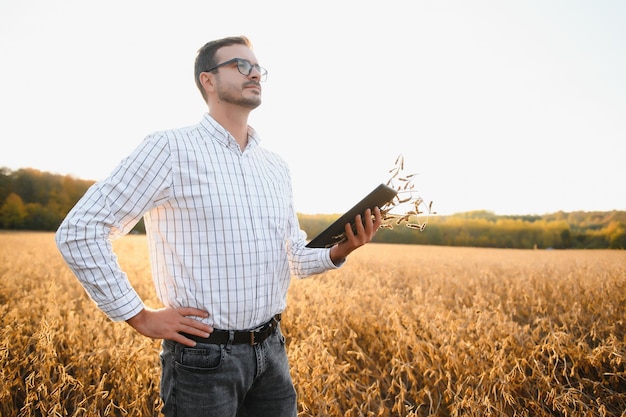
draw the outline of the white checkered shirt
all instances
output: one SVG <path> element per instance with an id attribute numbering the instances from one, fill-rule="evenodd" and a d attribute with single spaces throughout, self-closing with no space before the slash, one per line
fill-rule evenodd
<path id="1" fill-rule="evenodd" d="M 140 312 L 144 305 L 119 266 L 110 241 L 129 232 L 143 215 L 145 221 L 153 279 L 159 297 L 165 306 L 201 308 L 209 312 L 210 317 L 204 321 L 220 329 L 252 329 L 286 308 L 286 296 L 291 274 L 301 278 L 337 267 L 330 261 L 329 249 L 306 249 L 305 233 L 300 230 L 293 204 L 290 173 L 285 162 L 275 154 L 259 146 L 257 133 L 249 127 L 248 146 L 243 152 L 232 136 L 206 113 L 198 125 L 180 129 L 157 132 L 149 136 L 104 180 L 93 185 L 70 212 L 56 233 L 57 246 L 70 267 L 100 309 L 113 320 L 127 320 Z"/>

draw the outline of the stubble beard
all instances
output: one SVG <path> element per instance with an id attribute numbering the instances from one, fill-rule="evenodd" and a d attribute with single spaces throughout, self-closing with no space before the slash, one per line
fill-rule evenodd
<path id="1" fill-rule="evenodd" d="M 242 91 L 248 86 L 244 84 L 242 88 L 243 89 L 235 88 L 232 86 L 225 88 L 218 88 L 217 93 L 219 100 L 227 103 L 237 105 L 251 110 L 257 108 L 261 104 L 262 100 L 260 94 L 247 97 L 243 96 Z"/>

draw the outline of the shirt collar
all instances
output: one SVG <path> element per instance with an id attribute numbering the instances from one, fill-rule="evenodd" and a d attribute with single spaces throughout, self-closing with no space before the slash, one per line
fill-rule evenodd
<path id="1" fill-rule="evenodd" d="M 200 125 L 207 130 L 211 137 L 226 146 L 239 146 L 233 136 L 211 116 L 206 112 L 200 122 Z M 258 145 L 260 141 L 260 138 L 257 132 L 250 126 L 248 126 L 248 143 L 246 149 L 252 148 Z"/>

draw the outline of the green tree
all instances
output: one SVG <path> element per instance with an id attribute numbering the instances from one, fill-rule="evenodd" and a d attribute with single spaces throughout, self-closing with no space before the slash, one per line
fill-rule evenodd
<path id="1" fill-rule="evenodd" d="M 55 230 L 63 219 L 53 210 L 48 207 L 44 207 L 38 203 L 29 203 L 25 205 L 27 217 L 24 223 L 24 228 L 31 230 L 44 230 L 48 231 Z"/>
<path id="2" fill-rule="evenodd" d="M 21 197 L 14 193 L 10 193 L 0 207 L 0 219 L 2 228 L 9 229 L 23 229 L 27 216 L 27 211 Z"/>
<path id="3" fill-rule="evenodd" d="M 609 242 L 609 249 L 626 249 L 626 224 L 619 222 L 611 222 L 607 228 L 607 234 Z"/>

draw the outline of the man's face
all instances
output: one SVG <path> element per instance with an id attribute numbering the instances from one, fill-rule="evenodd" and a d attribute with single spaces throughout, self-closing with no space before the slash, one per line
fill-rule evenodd
<path id="1" fill-rule="evenodd" d="M 251 109 L 258 107 L 262 101 L 261 97 L 262 89 L 260 83 L 261 75 L 256 69 L 252 69 L 249 75 L 242 74 L 238 68 L 237 61 L 218 68 L 216 75 L 216 92 L 219 101 Z M 219 49 L 216 55 L 218 64 L 237 58 L 243 59 L 248 61 L 252 64 L 258 64 L 254 53 L 247 47 L 243 45 L 231 45 Z"/>

